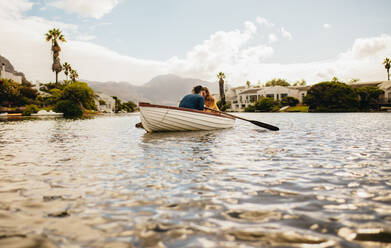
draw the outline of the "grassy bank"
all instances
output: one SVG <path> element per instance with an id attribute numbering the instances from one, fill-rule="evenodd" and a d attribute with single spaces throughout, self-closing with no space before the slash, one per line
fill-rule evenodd
<path id="1" fill-rule="evenodd" d="M 286 112 L 308 112 L 308 108 L 310 107 L 303 105 L 299 106 L 290 107 L 283 111 Z"/>

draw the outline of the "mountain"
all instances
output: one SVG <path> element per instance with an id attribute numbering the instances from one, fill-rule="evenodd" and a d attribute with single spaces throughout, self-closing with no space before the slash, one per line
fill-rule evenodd
<path id="1" fill-rule="evenodd" d="M 104 93 L 111 96 L 118 96 L 122 101 L 126 101 L 130 100 L 136 102 L 145 101 L 157 104 L 172 105 L 177 105 L 184 95 L 189 94 L 194 86 L 199 85 L 208 87 L 211 93 L 218 93 L 218 82 L 213 83 L 201 80 L 200 79 L 184 78 L 171 74 L 166 75 L 162 75 L 155 77 L 145 84 L 140 86 L 136 86 L 126 82 L 98 82 L 86 81 L 94 91 Z"/>
<path id="2" fill-rule="evenodd" d="M 129 100 L 134 102 L 143 101 L 148 101 L 148 99 L 143 97 L 138 93 L 139 91 L 139 87 L 126 82 L 99 82 L 84 80 L 80 81 L 87 82 L 90 87 L 97 93 L 103 93 L 110 96 L 116 96 L 123 101 L 129 101 Z"/>
<path id="3" fill-rule="evenodd" d="M 27 80 L 23 72 L 17 72 L 14 68 L 10 61 L 6 58 L 0 55 L 0 71 L 2 68 L 3 63 L 5 67 L 5 71 L 12 73 L 15 75 L 22 76 L 22 82 L 27 82 Z"/>

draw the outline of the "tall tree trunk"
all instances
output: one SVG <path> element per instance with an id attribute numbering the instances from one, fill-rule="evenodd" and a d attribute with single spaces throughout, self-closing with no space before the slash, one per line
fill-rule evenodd
<path id="1" fill-rule="evenodd" d="M 226 104 L 225 100 L 224 85 L 224 81 L 225 80 L 221 79 L 220 78 L 219 83 L 220 98 L 222 106 L 224 106 Z"/>
<path id="2" fill-rule="evenodd" d="M 389 69 L 387 69 L 388 82 L 389 80 L 390 82 L 390 76 Z"/>

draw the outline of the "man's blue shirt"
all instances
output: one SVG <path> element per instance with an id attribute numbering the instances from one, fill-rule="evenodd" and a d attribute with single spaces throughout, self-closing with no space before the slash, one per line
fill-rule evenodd
<path id="1" fill-rule="evenodd" d="M 190 95 L 186 95 L 180 102 L 179 107 L 184 108 L 194 109 L 201 110 L 201 111 L 204 110 L 204 97 L 198 94 L 188 94 Z"/>

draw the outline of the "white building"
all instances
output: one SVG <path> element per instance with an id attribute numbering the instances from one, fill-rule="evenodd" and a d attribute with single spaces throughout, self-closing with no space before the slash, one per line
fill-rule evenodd
<path id="1" fill-rule="evenodd" d="M 387 103 L 391 104 L 391 82 L 389 81 L 383 81 L 378 87 L 384 91 L 385 92 L 384 95 L 384 102 Z"/>
<path id="2" fill-rule="evenodd" d="M 248 88 L 244 86 L 240 86 L 242 87 L 238 87 L 228 90 L 229 97 L 226 98 L 231 102 L 231 109 L 234 111 L 244 111 L 244 109 L 250 105 L 252 105 L 257 101 L 265 97 L 273 98 L 275 100 L 280 100 L 288 96 L 293 97 L 298 99 L 301 104 L 304 96 L 307 94 L 307 91 L 311 86 L 293 87 L 276 86 L 266 87 L 252 87 Z"/>
<path id="3" fill-rule="evenodd" d="M 112 113 L 115 111 L 115 101 L 112 97 L 107 95 L 103 93 L 97 93 L 95 99 L 95 103 L 97 107 L 97 110 L 101 112 Z"/>
<path id="4" fill-rule="evenodd" d="M 0 79 L 10 79 L 20 84 L 22 83 L 22 76 L 16 75 L 10 72 L 8 72 L 5 70 L 5 66 L 3 63 L 1 66 Z"/>
<path id="5" fill-rule="evenodd" d="M 226 97 L 226 101 L 230 102 L 231 104 L 231 110 L 234 111 L 240 111 L 240 100 L 239 93 L 240 93 L 247 88 L 244 86 L 241 86 L 237 87 L 228 89 L 225 93 Z"/>

